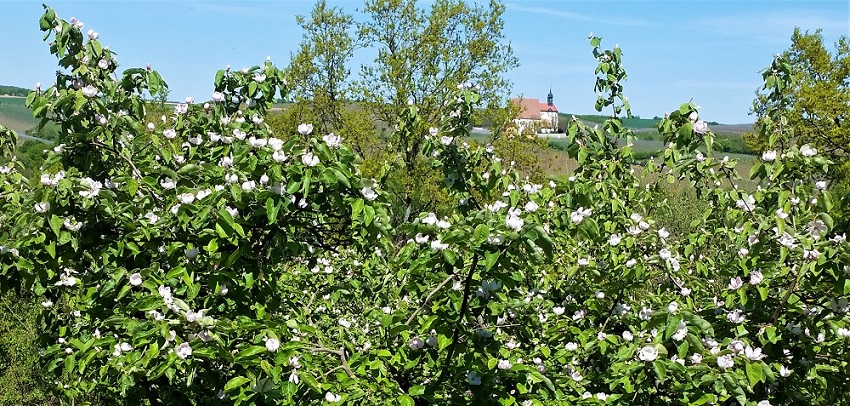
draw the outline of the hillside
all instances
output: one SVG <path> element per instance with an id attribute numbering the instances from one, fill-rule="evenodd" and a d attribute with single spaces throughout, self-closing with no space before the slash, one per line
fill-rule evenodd
<path id="1" fill-rule="evenodd" d="M 0 85 L 0 95 L 17 96 L 22 97 L 26 97 L 31 90 L 32 89 L 28 89 L 14 86 L 6 85 Z"/>
<path id="2" fill-rule="evenodd" d="M 37 134 L 33 132 L 40 122 L 33 117 L 31 112 L 25 105 L 25 97 L 2 95 L 0 98 L 0 123 L 6 126 L 16 132 L 23 138 L 36 137 L 46 139 L 51 139 L 55 137 L 55 130 L 52 124 L 49 124 Z"/>

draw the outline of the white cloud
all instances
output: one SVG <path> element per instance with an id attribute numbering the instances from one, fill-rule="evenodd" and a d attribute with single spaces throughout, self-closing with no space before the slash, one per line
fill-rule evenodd
<path id="1" fill-rule="evenodd" d="M 808 30 L 813 33 L 816 29 L 823 29 L 823 33 L 829 44 L 831 38 L 846 34 L 850 28 L 850 23 L 847 17 L 848 10 L 830 15 L 803 9 L 786 9 L 784 10 L 774 10 L 756 14 L 739 14 L 702 18 L 695 21 L 694 25 L 710 30 L 719 35 L 763 43 L 789 43 L 794 28 L 798 27 L 803 31 Z"/>
<path id="2" fill-rule="evenodd" d="M 643 20 L 629 18 L 617 19 L 598 18 L 593 16 L 545 7 L 531 7 L 516 3 L 506 3 L 507 9 L 511 11 L 525 12 L 544 15 L 546 16 L 575 21 L 579 21 L 590 22 L 596 24 L 602 24 L 620 26 L 647 26 L 650 24 Z"/>

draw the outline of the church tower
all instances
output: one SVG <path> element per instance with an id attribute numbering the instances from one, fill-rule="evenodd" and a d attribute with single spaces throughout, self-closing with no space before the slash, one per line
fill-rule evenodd
<path id="1" fill-rule="evenodd" d="M 550 86 L 550 90 L 547 97 L 547 104 L 550 108 L 553 107 L 553 95 Z"/>

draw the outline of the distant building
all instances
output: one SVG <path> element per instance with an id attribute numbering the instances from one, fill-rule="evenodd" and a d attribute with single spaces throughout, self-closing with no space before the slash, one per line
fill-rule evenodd
<path id="1" fill-rule="evenodd" d="M 539 99 L 521 98 L 515 98 L 511 99 L 511 103 L 519 107 L 518 117 L 513 120 L 521 133 L 531 128 L 533 132 L 548 133 L 556 132 L 558 128 L 558 110 L 553 101 L 553 95 L 550 88 L 546 103 L 542 103 Z"/>

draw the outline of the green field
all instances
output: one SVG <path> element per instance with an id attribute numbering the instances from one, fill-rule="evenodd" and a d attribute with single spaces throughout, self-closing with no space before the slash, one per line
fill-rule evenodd
<path id="1" fill-rule="evenodd" d="M 32 113 L 25 105 L 25 97 L 4 96 L 0 96 L 0 123 L 17 132 L 22 138 L 26 138 L 28 133 L 31 136 L 49 139 L 53 137 L 53 126 L 49 124 L 37 134 L 29 132 L 38 126 L 39 120 L 33 118 Z"/>
<path id="2" fill-rule="evenodd" d="M 655 119 L 649 119 L 633 117 L 634 118 L 621 118 L 624 125 L 629 128 L 634 130 L 641 129 L 653 128 L 657 127 L 659 120 Z M 600 115 L 593 115 L 575 114 L 574 116 L 588 124 L 600 124 L 611 117 L 608 116 Z M 574 114 L 566 113 L 559 113 L 559 121 L 565 123 L 569 121 Z"/>
<path id="3" fill-rule="evenodd" d="M 0 123 L 21 134 L 35 126 L 38 122 L 32 117 L 32 113 L 24 106 L 25 98 L 19 97 L 14 97 L 4 96 L 0 98 Z"/>

